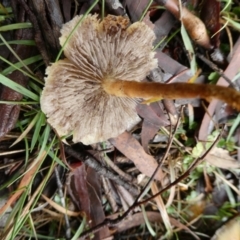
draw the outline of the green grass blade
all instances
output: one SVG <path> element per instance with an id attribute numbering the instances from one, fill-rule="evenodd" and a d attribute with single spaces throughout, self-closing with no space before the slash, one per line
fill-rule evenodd
<path id="1" fill-rule="evenodd" d="M 14 64 L 10 62 L 6 59 L 0 56 L 0 60 L 4 61 L 5 62 L 9 65 L 13 67 L 14 68 L 16 69 L 14 70 L 18 70 L 20 71 L 25 75 L 39 83 L 43 85 L 43 82 L 37 78 L 33 75 L 25 71 L 19 67 Z"/>
<path id="2" fill-rule="evenodd" d="M 9 74 L 16 70 L 17 67 L 18 69 L 26 65 L 29 65 L 38 61 L 42 60 L 42 56 L 41 55 L 37 55 L 23 60 L 20 62 L 15 63 L 12 65 L 8 67 L 2 71 L 2 74 L 5 75 Z"/>
<path id="3" fill-rule="evenodd" d="M 10 45 L 13 44 L 22 45 L 35 46 L 35 44 L 36 46 L 35 41 L 31 40 L 11 40 L 13 41 L 8 41 L 6 42 Z M 0 43 L 0 46 L 4 46 L 5 44 L 4 43 Z"/>
<path id="4" fill-rule="evenodd" d="M 235 131 L 239 125 L 240 121 L 240 114 L 238 114 L 238 115 L 235 119 L 229 131 L 226 141 L 229 141 Z"/>
<path id="5" fill-rule="evenodd" d="M 60 159 L 56 156 L 57 154 L 52 151 L 49 151 L 48 154 L 51 158 L 55 160 L 58 164 L 65 168 L 66 168 L 66 166 L 61 159 Z M 57 150 L 56 151 L 57 153 Z"/>
<path id="6" fill-rule="evenodd" d="M 80 234 L 82 233 L 86 224 L 86 216 L 84 216 L 81 224 L 74 235 L 71 240 L 75 240 L 79 239 Z"/>
<path id="7" fill-rule="evenodd" d="M 24 23 L 20 23 L 10 24 L 3 26 L 0 27 L 0 32 L 3 31 L 7 31 L 19 29 L 30 28 L 32 28 L 32 24 L 28 22 Z"/>
<path id="8" fill-rule="evenodd" d="M 43 124 L 45 124 L 45 114 L 44 116 L 43 112 L 39 111 L 36 117 L 37 117 L 37 123 L 36 121 L 34 132 L 31 143 L 31 148 L 30 146 L 31 151 L 33 150 L 39 138 L 39 134 Z"/>
<path id="9" fill-rule="evenodd" d="M 183 24 L 181 26 L 181 33 L 184 44 L 185 47 L 189 54 L 188 53 L 189 57 L 191 71 L 193 75 L 195 74 L 197 70 L 197 66 L 196 59 L 192 43 L 185 28 Z"/>
<path id="10" fill-rule="evenodd" d="M 69 35 L 62 47 L 59 52 L 57 56 L 56 61 L 58 61 L 63 51 L 65 46 L 75 31 L 81 23 L 85 17 L 89 14 L 94 7 L 99 1 L 100 0 L 95 0 L 93 4 L 91 6 L 81 18 L 77 25 L 76 25 L 72 31 Z"/>
<path id="11" fill-rule="evenodd" d="M 40 95 L 42 91 L 42 87 L 40 87 L 36 84 L 35 83 L 30 81 L 29 84 L 29 88 L 33 89 L 34 91 Z"/>
<path id="12" fill-rule="evenodd" d="M 19 63 L 20 62 L 22 61 L 20 57 L 19 57 L 14 50 L 8 43 L 2 35 L 3 34 L 0 34 L 0 38 L 5 45 L 13 55 L 14 56 L 15 56 L 17 60 L 18 58 Z M 24 66 L 27 71 L 33 75 L 33 71 L 32 73 L 31 69 L 27 68 L 29 67 L 25 65 L 26 66 Z"/>
<path id="13" fill-rule="evenodd" d="M 32 105 L 39 104 L 39 102 L 37 101 L 0 101 L 0 104 L 16 105 Z"/>
<path id="14" fill-rule="evenodd" d="M 6 86 L 17 92 L 21 93 L 21 94 L 30 98 L 35 101 L 39 101 L 39 96 L 32 92 L 27 89 L 19 84 L 11 80 L 0 73 L 0 83 L 1 83 Z"/>
<path id="15" fill-rule="evenodd" d="M 147 227 L 147 229 L 148 229 L 150 234 L 154 237 L 156 236 L 156 232 L 154 231 L 148 218 L 147 215 L 146 211 L 143 205 L 141 207 L 145 223 Z"/>
<path id="16" fill-rule="evenodd" d="M 48 151 L 46 150 L 47 146 L 47 141 L 48 141 L 51 130 L 51 128 L 49 124 L 47 124 L 45 128 L 42 136 L 41 137 L 40 143 L 41 147 L 40 152 L 39 150 L 39 155 L 41 155 L 44 150 Z M 44 124 L 46 120 L 45 117 L 45 116 L 42 112 L 42 116 L 44 116 Z"/>
<path id="17" fill-rule="evenodd" d="M 22 139 L 26 137 L 26 136 L 32 128 L 33 128 L 37 121 L 39 116 L 39 114 L 36 114 L 34 118 L 32 120 L 28 125 L 27 127 L 22 133 L 14 142 L 10 147 L 14 146 L 16 144 L 22 140 Z"/>
<path id="18" fill-rule="evenodd" d="M 153 0 L 150 0 L 147 5 L 139 20 L 140 21 L 142 21 L 146 14 L 153 2 Z"/>
<path id="19" fill-rule="evenodd" d="M 224 16 L 223 15 L 223 19 L 225 19 L 228 23 L 228 25 L 232 26 L 235 30 L 240 31 L 240 23 L 237 22 L 228 17 Z"/>

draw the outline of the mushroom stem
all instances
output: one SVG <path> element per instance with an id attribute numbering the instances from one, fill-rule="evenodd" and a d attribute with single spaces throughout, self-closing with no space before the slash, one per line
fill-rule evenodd
<path id="1" fill-rule="evenodd" d="M 109 94 L 121 97 L 142 98 L 146 100 L 157 99 L 172 99 L 193 98 L 198 97 L 210 101 L 214 98 L 221 100 L 225 102 L 240 111 L 240 93 L 233 89 L 221 86 L 215 85 L 198 84 L 186 83 L 175 83 L 167 84 L 151 82 L 152 83 L 146 82 L 127 81 L 119 80 L 115 81 L 107 80 L 103 82 L 103 89 Z"/>

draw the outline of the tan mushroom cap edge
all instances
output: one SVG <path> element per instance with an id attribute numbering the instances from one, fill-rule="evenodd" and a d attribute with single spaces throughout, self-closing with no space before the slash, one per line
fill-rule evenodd
<path id="1" fill-rule="evenodd" d="M 81 142 L 87 145 L 103 141 L 117 136 L 125 131 L 134 127 L 141 120 L 135 111 L 137 100 L 125 97 L 116 97 L 105 92 L 102 86 L 103 81 L 113 81 L 119 79 L 129 81 L 140 81 L 144 79 L 149 72 L 157 66 L 157 62 L 152 51 L 152 45 L 155 38 L 154 32 L 143 22 L 139 22 L 129 25 L 129 20 L 121 16 L 115 16 L 109 15 L 100 21 L 97 15 L 87 15 L 85 18 L 74 32 L 64 49 L 64 54 L 66 58 L 54 63 L 46 69 L 45 87 L 44 87 L 41 98 L 41 106 L 42 110 L 47 116 L 49 124 L 62 136 L 73 133 L 73 142 Z M 76 16 L 69 22 L 63 25 L 61 32 L 60 43 L 62 47 L 67 38 L 83 16 Z"/>

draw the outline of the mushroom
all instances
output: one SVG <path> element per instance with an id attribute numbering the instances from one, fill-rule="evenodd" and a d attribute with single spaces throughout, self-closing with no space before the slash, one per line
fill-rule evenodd
<path id="1" fill-rule="evenodd" d="M 236 90 L 214 85 L 181 83 L 168 84 L 141 82 L 151 70 L 157 67 L 157 61 L 152 50 L 152 44 L 155 39 L 155 35 L 151 28 L 142 22 L 136 22 L 129 26 L 129 20 L 121 16 L 108 15 L 102 21 L 98 20 L 97 15 L 87 15 L 76 29 L 75 28 L 83 16 L 77 16 L 63 26 L 61 32 L 60 43 L 62 47 L 72 31 L 73 33 L 64 48 L 65 59 L 57 61 L 46 69 L 45 86 L 41 98 L 41 108 L 48 118 L 48 122 L 54 127 L 60 136 L 66 135 L 73 132 L 73 142 L 81 142 L 87 145 L 116 137 L 125 131 L 130 129 L 140 121 L 135 109 L 140 98 L 148 100 L 166 98 L 172 99 L 200 97 L 209 101 L 213 98 L 217 98 L 240 110 L 240 95 Z"/>
<path id="2" fill-rule="evenodd" d="M 87 15 L 80 25 L 73 34 L 69 41 L 64 48 L 65 59 L 57 61 L 46 69 L 45 86 L 41 98 L 41 106 L 42 110 L 46 115 L 51 126 L 54 127 L 60 136 L 73 132 L 73 142 L 81 142 L 85 144 L 90 144 L 106 140 L 110 138 L 115 137 L 127 130 L 129 130 L 140 121 L 135 109 L 138 99 L 126 97 L 120 98 L 105 92 L 102 85 L 104 81 L 118 79 L 122 79 L 140 81 L 144 79 L 151 69 L 157 67 L 157 62 L 152 51 L 152 44 L 155 38 L 154 32 L 148 26 L 142 22 L 137 22 L 129 26 L 129 20 L 121 16 L 115 16 L 109 15 L 100 22 L 96 15 Z M 71 32 L 83 16 L 77 16 L 64 25 L 61 30 L 60 44 L 63 45 Z"/>

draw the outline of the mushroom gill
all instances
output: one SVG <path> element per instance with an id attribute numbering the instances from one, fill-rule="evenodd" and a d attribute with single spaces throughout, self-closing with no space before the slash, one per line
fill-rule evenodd
<path id="1" fill-rule="evenodd" d="M 140 121 L 135 109 L 137 100 L 129 97 L 118 97 L 108 93 L 103 88 L 103 82 L 107 81 L 111 82 L 120 79 L 125 79 L 128 81 L 140 81 L 144 79 L 151 69 L 157 68 L 157 62 L 152 51 L 152 44 L 155 38 L 154 32 L 143 22 L 137 22 L 129 26 L 129 20 L 121 16 L 115 16 L 109 15 L 100 22 L 96 15 L 87 15 L 80 25 L 74 32 L 64 49 L 65 59 L 57 61 L 47 68 L 46 72 L 45 85 L 41 98 L 41 106 L 42 110 L 46 115 L 51 126 L 54 127 L 60 136 L 73 132 L 73 142 L 82 142 L 85 144 L 90 144 L 106 140 L 117 136 L 126 130 L 129 130 Z M 62 47 L 67 38 L 83 16 L 77 16 L 63 26 L 61 31 L 60 43 Z"/>

